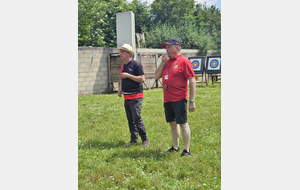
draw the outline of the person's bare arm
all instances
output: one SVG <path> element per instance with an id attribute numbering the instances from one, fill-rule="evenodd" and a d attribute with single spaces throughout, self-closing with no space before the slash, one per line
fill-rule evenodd
<path id="1" fill-rule="evenodd" d="M 122 97 L 122 92 L 123 94 L 122 87 L 122 78 L 120 81 L 120 87 L 118 92 L 118 96 L 121 97 Z"/>
<path id="2" fill-rule="evenodd" d="M 196 83 L 196 82 L 195 78 L 190 78 L 188 79 L 189 81 L 189 87 L 190 91 L 189 100 L 189 112 L 191 112 L 195 111 L 196 107 L 195 106 L 195 102 L 190 102 L 190 100 L 195 100 Z"/>
<path id="3" fill-rule="evenodd" d="M 128 78 L 136 82 L 144 83 L 145 81 L 145 76 L 143 75 L 135 76 L 130 74 L 126 72 L 122 72 L 124 73 L 121 73 L 121 78 L 124 79 Z"/>

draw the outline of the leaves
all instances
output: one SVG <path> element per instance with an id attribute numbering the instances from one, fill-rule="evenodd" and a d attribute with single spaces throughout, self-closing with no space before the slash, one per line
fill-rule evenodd
<path id="1" fill-rule="evenodd" d="M 182 41 L 182 49 L 199 49 L 204 56 L 208 50 L 221 50 L 221 11 L 214 6 L 208 7 L 204 4 L 195 4 L 195 0 L 156 0 L 149 6 L 140 0 L 134 0 L 130 3 L 127 3 L 126 0 L 78 0 L 78 46 L 110 47 L 116 47 L 116 13 L 130 11 L 134 12 L 135 18 L 135 33 L 145 33 L 146 48 L 162 48 L 161 43 L 171 37 L 175 37 Z"/>
<path id="2" fill-rule="evenodd" d="M 79 34 L 78 43 L 81 46 L 87 46 L 110 47 L 116 47 L 116 13 L 120 12 L 124 12 L 128 10 L 128 6 L 125 0 L 115 0 L 107 1 L 103 0 L 99 1 L 93 0 L 79 0 L 78 3 L 78 36 Z"/>

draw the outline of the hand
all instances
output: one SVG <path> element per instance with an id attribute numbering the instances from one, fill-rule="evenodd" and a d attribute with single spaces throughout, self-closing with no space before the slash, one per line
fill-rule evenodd
<path id="1" fill-rule="evenodd" d="M 166 54 L 163 54 L 162 59 L 162 63 L 165 64 L 166 62 L 169 58 L 170 57 Z"/>
<path id="2" fill-rule="evenodd" d="M 195 102 L 189 102 L 189 112 L 192 112 L 196 110 L 195 106 Z"/>
<path id="3" fill-rule="evenodd" d="M 130 74 L 126 72 L 122 72 L 120 77 L 123 79 L 129 78 L 129 76 Z"/>
<path id="4" fill-rule="evenodd" d="M 122 97 L 122 90 L 119 90 L 118 92 L 118 96 L 121 97 Z"/>

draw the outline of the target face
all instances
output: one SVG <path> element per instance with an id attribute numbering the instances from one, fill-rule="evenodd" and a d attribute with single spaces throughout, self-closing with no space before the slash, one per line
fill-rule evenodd
<path id="1" fill-rule="evenodd" d="M 193 69 L 197 69 L 199 66 L 199 61 L 195 60 L 192 62 Z"/>
<path id="2" fill-rule="evenodd" d="M 205 58 L 206 57 L 189 57 L 188 59 L 190 60 L 192 64 L 192 68 L 193 68 L 195 74 L 202 74 L 204 70 L 203 67 L 204 69 L 204 64 L 203 66 Z"/>
<path id="3" fill-rule="evenodd" d="M 221 73 L 221 56 L 208 56 L 207 58 L 206 67 L 207 65 L 206 72 L 206 73 L 211 74 L 216 74 Z"/>
<path id="4" fill-rule="evenodd" d="M 219 64 L 218 60 L 215 59 L 211 61 L 210 64 L 210 65 L 212 68 L 216 68 Z"/>

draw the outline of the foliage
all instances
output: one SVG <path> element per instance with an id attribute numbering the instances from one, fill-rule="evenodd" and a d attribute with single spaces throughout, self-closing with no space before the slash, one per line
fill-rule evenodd
<path id="1" fill-rule="evenodd" d="M 129 142 L 130 138 L 129 130 L 123 103 L 124 99 L 119 97 L 115 94 L 91 95 L 78 97 L 78 189 L 184 189 L 221 189 L 221 89 L 220 84 L 211 85 L 209 86 L 202 86 L 197 84 L 195 101 L 196 105 L 196 111 L 192 113 L 188 113 L 188 122 L 191 129 L 191 139 L 190 148 L 192 155 L 189 157 L 179 157 L 182 151 L 183 145 L 182 137 L 180 135 L 180 143 L 181 151 L 178 153 L 164 153 L 172 146 L 172 138 L 169 124 L 165 122 L 163 107 L 163 94 L 162 89 L 145 90 L 142 111 L 142 115 L 150 141 L 150 146 L 145 149 L 141 147 L 141 140 L 139 137 L 139 142 L 137 146 L 129 147 L 124 147 L 125 143 Z"/>
<path id="2" fill-rule="evenodd" d="M 79 12 L 78 17 L 82 22 L 78 22 L 79 30 L 78 28 L 79 37 L 84 39 L 78 43 L 82 46 L 87 46 L 112 47 L 116 47 L 116 13 L 121 12 L 125 12 L 128 10 L 128 6 L 125 0 L 83 0 L 79 0 L 78 7 L 79 5 L 78 12 Z M 84 24 L 84 20 L 89 20 L 88 24 Z M 81 28 L 82 24 L 84 27 L 83 33 Z M 88 30 L 90 32 L 84 32 Z"/>
<path id="3" fill-rule="evenodd" d="M 221 50 L 221 14 L 220 10 L 213 5 L 211 7 L 207 7 L 206 4 L 196 4 L 194 14 L 197 26 L 198 27 L 205 30 L 205 32 L 209 34 L 213 39 L 217 47 L 216 46 L 215 50 Z"/>
<path id="4" fill-rule="evenodd" d="M 87 46 L 110 47 L 116 47 L 116 13 L 131 11 L 135 14 L 136 22 L 136 31 L 141 31 L 142 23 L 145 23 L 145 26 L 148 26 L 150 22 L 150 14 L 148 13 L 146 4 L 136 0 L 129 4 L 124 0 L 78 0 L 78 46 Z"/>
<path id="5" fill-rule="evenodd" d="M 154 23 L 158 23 L 159 22 L 173 24 L 186 21 L 194 17 L 192 17 L 194 11 L 194 7 L 195 1 L 193 0 L 155 0 L 151 5 L 151 16 Z"/>
<path id="6" fill-rule="evenodd" d="M 200 54 L 205 55 L 206 55 L 207 51 L 215 48 L 215 44 L 212 37 L 206 33 L 205 34 L 204 30 L 196 26 L 197 25 L 191 22 L 186 22 L 188 23 L 174 25 L 168 24 L 164 24 L 160 23 L 156 25 L 153 26 L 150 30 L 145 32 L 146 37 L 147 47 L 156 48 L 163 48 L 162 44 L 160 43 L 166 41 L 171 37 L 175 37 L 181 41 L 182 43 L 182 48 L 185 49 L 198 49 L 200 50 Z"/>
<path id="7" fill-rule="evenodd" d="M 181 40 L 184 49 L 199 49 L 204 56 L 208 50 L 221 50 L 221 11 L 214 6 L 208 7 L 204 4 L 195 4 L 195 0 L 156 0 L 149 6 L 140 0 L 133 0 L 130 4 L 123 0 L 78 0 L 78 46 L 116 47 L 116 13 L 131 11 L 135 14 L 135 29 L 136 33 L 145 33 L 146 48 L 163 48 L 160 44 L 171 37 L 175 37 Z"/>
<path id="8" fill-rule="evenodd" d="M 149 27 L 151 22 L 150 13 L 149 9 L 150 9 L 146 2 L 141 2 L 141 0 L 134 0 L 130 3 L 129 4 L 129 10 L 130 10 L 134 13 L 135 17 L 135 32 L 138 33 L 142 33 L 142 27 Z"/>
<path id="9" fill-rule="evenodd" d="M 184 13 L 177 17 L 177 12 L 168 11 L 167 7 L 172 6 L 174 1 L 157 0 L 150 6 L 154 9 L 151 10 L 152 16 L 157 23 L 152 25 L 151 27 L 145 30 L 146 39 L 147 47 L 156 48 L 162 48 L 161 42 L 165 41 L 171 37 L 175 37 L 179 39 L 182 43 L 182 48 L 187 49 L 199 49 L 202 55 L 206 55 L 208 50 L 221 50 L 221 15 L 220 10 L 215 7 L 216 6 L 207 7 L 206 4 L 196 4 L 194 9 L 189 9 L 188 10 L 189 5 L 185 6 L 184 4 L 181 4 L 182 11 L 187 10 L 185 14 Z M 181 3 L 181 1 L 176 1 L 177 5 Z M 172 20 L 172 18 L 179 18 L 179 20 Z M 167 11 L 165 13 L 163 10 L 164 7 Z M 189 14 L 191 10 L 193 11 L 193 14 Z M 175 11 L 175 8 L 171 9 Z M 186 2 L 188 5 L 189 1 Z M 156 15 L 152 14 L 156 13 Z"/>
<path id="10" fill-rule="evenodd" d="M 83 0 L 79 0 L 78 3 L 78 45 L 84 46 L 82 45 L 84 45 L 88 42 L 90 34 L 90 26 L 92 25 L 93 21 L 91 18 L 92 17 L 91 12 L 91 7 L 89 3 Z"/>

